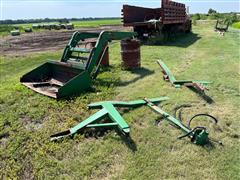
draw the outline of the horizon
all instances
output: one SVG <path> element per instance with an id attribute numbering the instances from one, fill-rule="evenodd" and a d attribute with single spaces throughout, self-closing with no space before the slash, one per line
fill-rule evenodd
<path id="1" fill-rule="evenodd" d="M 97 0 L 93 0 L 89 1 L 83 0 L 41 0 L 0 0 L 0 20 L 4 20 L 37 19 L 43 19 L 48 18 L 52 19 L 73 18 L 104 18 L 121 17 L 121 13 L 122 5 L 125 4 L 152 8 L 156 8 L 161 7 L 161 0 L 152 0 L 148 1 L 144 0 L 140 1 L 134 0 L 103 0 L 105 1 Z M 240 10 L 240 4 L 239 0 L 197 0 L 193 1 L 185 0 L 174 0 L 177 2 L 184 3 L 189 9 L 189 14 L 202 13 L 206 13 L 211 8 L 215 10 L 220 13 L 227 13 L 234 12 L 238 13 Z"/>

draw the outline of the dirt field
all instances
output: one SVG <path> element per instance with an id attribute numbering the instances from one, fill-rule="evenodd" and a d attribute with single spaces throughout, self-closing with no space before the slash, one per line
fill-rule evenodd
<path id="1" fill-rule="evenodd" d="M 84 28 L 71 30 L 65 31 L 67 30 L 58 31 L 54 30 L 50 31 L 39 32 L 35 32 L 27 34 L 22 34 L 19 36 L 10 36 L 4 37 L 0 39 L 0 54 L 5 55 L 17 55 L 29 53 L 33 52 L 50 51 L 60 50 L 64 48 L 74 32 L 76 31 L 80 31 L 99 32 L 105 30 L 110 30 L 114 31 L 118 30 L 122 30 L 127 29 L 119 25 L 115 25 L 113 26 L 103 26 L 99 28 Z"/>

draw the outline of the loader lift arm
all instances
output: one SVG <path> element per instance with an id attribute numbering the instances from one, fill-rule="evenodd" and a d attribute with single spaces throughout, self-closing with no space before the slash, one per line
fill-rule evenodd
<path id="1" fill-rule="evenodd" d="M 81 32 L 75 32 L 72 37 L 65 49 L 63 53 L 63 55 L 61 59 L 61 62 L 67 62 L 71 57 L 75 57 L 71 55 L 73 52 L 86 53 L 90 53 L 88 61 L 86 67 L 82 67 L 85 68 L 91 74 L 94 69 L 94 68 L 98 63 L 100 57 L 103 52 L 104 48 L 109 44 L 107 43 L 113 40 L 117 40 L 128 39 L 133 37 L 136 36 L 136 33 L 130 32 L 116 32 L 106 31 L 102 31 L 101 33 Z M 82 40 L 83 41 L 90 38 L 98 38 L 95 47 L 92 49 L 77 48 L 77 44 Z"/>

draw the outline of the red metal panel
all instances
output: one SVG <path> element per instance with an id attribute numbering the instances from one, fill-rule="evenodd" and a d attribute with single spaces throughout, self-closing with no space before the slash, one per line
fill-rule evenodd
<path id="1" fill-rule="evenodd" d="M 167 24 L 184 23 L 186 22 L 188 17 L 187 17 L 185 4 L 179 3 L 169 0 L 162 0 L 162 8 L 147 8 L 134 6 L 124 5 L 122 10 L 123 14 L 123 22 L 124 26 L 141 26 L 141 25 L 145 26 L 149 23 L 146 22 L 151 19 L 159 20 L 163 24 Z"/>
<path id="2" fill-rule="evenodd" d="M 134 23 L 146 22 L 147 21 L 151 19 L 154 19 L 159 20 L 162 14 L 162 12 L 161 8 L 154 8 L 156 9 L 150 8 L 139 7 L 135 6 L 123 5 L 122 13 L 123 17 L 123 22 L 124 26 L 130 26 Z"/>
<path id="3" fill-rule="evenodd" d="M 167 0 L 162 0 L 162 4 L 163 14 L 162 13 L 163 24 L 179 23 L 183 23 L 186 22 L 187 19 L 186 10 L 185 4 L 179 3 L 173 1 Z"/>

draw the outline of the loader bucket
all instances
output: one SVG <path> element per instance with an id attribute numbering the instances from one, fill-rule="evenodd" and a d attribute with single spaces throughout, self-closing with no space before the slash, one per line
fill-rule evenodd
<path id="1" fill-rule="evenodd" d="M 77 94 L 86 90 L 90 88 L 91 84 L 91 79 L 88 72 L 82 67 L 69 63 L 61 62 L 49 61 L 31 71 L 20 78 L 20 82 L 24 85 L 33 90 L 44 95 L 55 98 L 59 99 L 60 98 L 68 97 L 72 95 Z"/>

